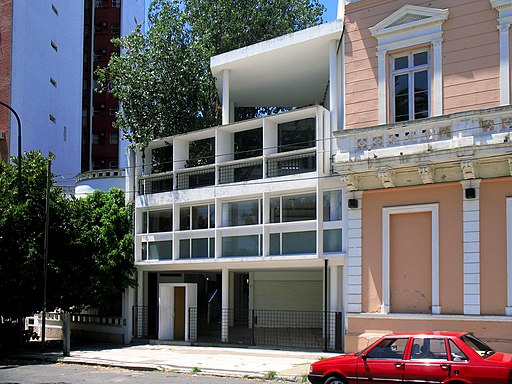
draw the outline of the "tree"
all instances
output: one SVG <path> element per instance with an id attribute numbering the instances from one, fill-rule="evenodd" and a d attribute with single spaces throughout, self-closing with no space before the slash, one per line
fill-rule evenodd
<path id="1" fill-rule="evenodd" d="M 109 193 L 97 192 L 82 200 L 65 198 L 60 188 L 54 187 L 52 175 L 49 200 L 50 212 L 47 308 L 60 308 L 66 311 L 79 311 L 86 307 L 99 307 L 107 305 L 120 295 L 127 286 L 136 286 L 133 277 L 133 238 L 131 232 L 131 208 L 124 205 L 124 192 L 112 189 Z M 12 164 L 0 161 L 0 289 L 3 293 L 0 315 L 5 319 L 15 319 L 20 316 L 30 315 L 42 309 L 43 289 L 43 253 L 46 191 L 48 158 L 44 158 L 39 151 L 25 153 L 22 170 L 23 202 L 18 201 L 16 182 L 17 170 L 15 157 Z"/>
<path id="2" fill-rule="evenodd" d="M 149 31 L 143 32 L 141 24 L 131 35 L 113 41 L 125 52 L 121 55 L 113 54 L 107 66 L 96 71 L 102 90 L 110 89 L 123 107 L 117 114 L 116 126 L 124 132 L 126 138 L 133 142 L 144 146 L 151 140 L 220 124 L 221 116 L 220 103 L 209 66 L 209 60 L 214 55 L 289 33 L 321 23 L 325 8 L 315 0 L 153 0 L 148 11 Z M 255 108 L 238 110 L 239 119 L 253 117 L 261 109 Z"/>

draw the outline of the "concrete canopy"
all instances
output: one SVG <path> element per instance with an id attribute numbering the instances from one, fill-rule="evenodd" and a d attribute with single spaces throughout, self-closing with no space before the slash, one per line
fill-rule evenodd
<path id="1" fill-rule="evenodd" d="M 216 79 L 216 86 L 220 96 L 222 93 L 222 84 L 223 70 L 229 70 L 230 101 L 239 107 L 265 106 L 300 107 L 315 104 L 322 104 L 327 89 L 329 77 L 329 46 L 331 41 L 340 41 L 343 28 L 343 20 L 336 20 L 331 22 L 279 37 L 212 57 L 210 62 L 213 75 Z"/>

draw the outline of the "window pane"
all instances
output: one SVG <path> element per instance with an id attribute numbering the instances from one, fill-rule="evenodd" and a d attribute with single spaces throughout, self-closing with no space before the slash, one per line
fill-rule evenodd
<path id="1" fill-rule="evenodd" d="M 172 231 L 172 210 L 164 210 L 162 211 L 152 211 L 148 212 L 149 216 L 149 232 L 152 233 L 159 232 Z"/>
<path id="2" fill-rule="evenodd" d="M 274 198 L 270 198 L 270 223 L 279 223 L 280 221 L 280 200 L 279 196 Z"/>
<path id="3" fill-rule="evenodd" d="M 258 214 L 259 200 L 250 200 L 252 201 L 247 201 L 227 203 L 223 204 L 222 208 L 223 210 L 223 226 L 234 226 L 251 225 L 258 224 Z"/>
<path id="4" fill-rule="evenodd" d="M 141 259 L 144 260 L 148 260 L 148 256 L 147 251 L 148 247 L 147 246 L 147 242 L 143 242 L 142 244 L 141 251 Z"/>
<path id="5" fill-rule="evenodd" d="M 417 53 L 413 55 L 414 66 L 418 66 L 426 64 L 428 64 L 428 52 L 424 51 L 426 52 L 423 52 Z"/>
<path id="6" fill-rule="evenodd" d="M 142 212 L 142 224 L 141 233 L 147 233 L 148 229 L 147 225 L 148 221 L 148 212 Z"/>
<path id="7" fill-rule="evenodd" d="M 395 94 L 396 96 L 403 95 L 408 95 L 409 91 L 409 75 L 407 74 L 401 74 L 403 75 L 399 75 L 395 76 Z"/>
<path id="8" fill-rule="evenodd" d="M 210 238 L 209 241 L 210 252 L 209 255 L 210 258 L 214 258 L 215 256 L 215 238 Z"/>
<path id="9" fill-rule="evenodd" d="M 278 124 L 278 152 L 284 152 L 307 148 L 311 148 L 316 146 L 315 138 L 316 132 L 316 118 L 308 118 L 306 119 Z"/>
<path id="10" fill-rule="evenodd" d="M 324 237 L 323 242 L 324 252 L 342 252 L 342 229 L 333 229 L 331 230 L 324 230 Z"/>
<path id="11" fill-rule="evenodd" d="M 192 207 L 192 229 L 207 229 L 208 227 L 209 218 L 208 211 L 208 205 L 206 205 L 202 206 Z"/>
<path id="12" fill-rule="evenodd" d="M 399 57 L 394 59 L 394 66 L 395 70 L 403 69 L 408 68 L 409 64 L 408 63 L 408 56 L 402 56 L 404 57 Z"/>
<path id="13" fill-rule="evenodd" d="M 270 234 L 270 255 L 280 255 L 281 251 L 280 250 L 280 234 L 278 233 L 276 234 Z"/>
<path id="14" fill-rule="evenodd" d="M 414 97 L 414 103 L 415 119 L 428 117 L 429 112 L 428 103 L 429 88 L 428 77 L 428 71 L 422 71 L 414 73 L 414 88 L 415 92 Z"/>
<path id="15" fill-rule="evenodd" d="M 149 260 L 163 260 L 172 258 L 172 241 L 161 241 L 157 242 L 149 242 Z"/>
<path id="16" fill-rule="evenodd" d="M 282 233 L 282 254 L 309 254 L 316 253 L 316 231 L 309 231 L 305 232 L 300 232 Z"/>
<path id="17" fill-rule="evenodd" d="M 451 340 L 449 342 L 451 356 L 451 360 L 454 361 L 467 361 L 468 359 L 467 357 L 457 345 Z"/>
<path id="18" fill-rule="evenodd" d="M 395 121 L 397 122 L 402 121 L 409 120 L 409 99 L 408 95 L 401 95 L 403 96 L 399 96 L 395 97 Z"/>
<path id="19" fill-rule="evenodd" d="M 194 258 L 208 258 L 208 238 L 202 238 L 200 239 L 192 239 L 192 252 L 191 257 Z"/>
<path id="20" fill-rule="evenodd" d="M 256 128 L 248 131 L 236 132 L 234 135 L 234 159 L 236 160 L 260 156 L 262 155 L 263 141 L 263 128 Z"/>
<path id="21" fill-rule="evenodd" d="M 445 339 L 414 339 L 413 346 L 411 354 L 411 359 L 428 359 L 447 360 L 446 346 Z"/>
<path id="22" fill-rule="evenodd" d="M 250 235 L 248 236 L 242 236 L 222 237 L 222 257 L 245 256 L 259 256 L 259 235 Z"/>
<path id="23" fill-rule="evenodd" d="M 183 207 L 185 208 L 180 208 L 180 230 L 190 230 L 190 207 Z"/>
<path id="24" fill-rule="evenodd" d="M 184 239 L 186 240 L 180 240 L 180 254 L 179 258 L 182 259 L 190 258 L 190 240 L 188 239 Z"/>
<path id="25" fill-rule="evenodd" d="M 342 191 L 338 190 L 334 191 L 324 192 L 323 197 L 323 218 L 324 222 L 337 221 L 342 219 Z"/>
<path id="26" fill-rule="evenodd" d="M 210 228 L 215 228 L 215 205 L 213 204 L 211 205 L 210 206 Z"/>
<path id="27" fill-rule="evenodd" d="M 287 196 L 282 198 L 283 209 L 282 210 L 282 222 L 288 222 L 310 220 L 316 220 L 316 194 L 312 194 L 293 196 Z"/>
<path id="28" fill-rule="evenodd" d="M 396 359 L 401 360 L 403 357 L 405 349 L 408 339 L 404 338 L 397 339 L 388 339 L 382 340 L 379 344 L 374 347 L 366 354 L 368 358 L 377 359 Z"/>

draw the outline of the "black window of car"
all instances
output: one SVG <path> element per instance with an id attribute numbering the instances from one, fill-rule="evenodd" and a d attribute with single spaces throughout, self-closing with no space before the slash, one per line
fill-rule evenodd
<path id="1" fill-rule="evenodd" d="M 449 346 L 450 350 L 451 360 L 455 362 L 461 362 L 470 360 L 468 358 L 461 349 L 457 346 L 453 340 L 449 340 Z"/>
<path id="2" fill-rule="evenodd" d="M 444 338 L 414 338 L 411 354 L 411 359 L 426 359 L 447 360 L 448 356 L 446 350 L 446 343 Z"/>
<path id="3" fill-rule="evenodd" d="M 496 352 L 490 347 L 482 341 L 472 335 L 468 334 L 464 335 L 459 338 L 470 347 L 481 356 L 481 357 L 486 358 L 490 356 Z"/>
<path id="4" fill-rule="evenodd" d="M 408 338 L 386 338 L 380 342 L 372 348 L 365 354 L 366 358 L 373 359 L 403 359 L 404 352 L 407 344 Z"/>

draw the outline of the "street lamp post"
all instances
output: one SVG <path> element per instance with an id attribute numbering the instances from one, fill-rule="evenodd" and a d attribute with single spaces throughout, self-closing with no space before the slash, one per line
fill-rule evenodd
<path id="1" fill-rule="evenodd" d="M 21 177 L 22 165 L 21 166 L 22 160 L 22 154 L 21 149 L 22 151 L 21 138 L 21 121 L 19 116 L 17 112 L 9 105 L 1 101 L 0 100 L 0 105 L 1 105 L 9 109 L 14 115 L 17 121 L 18 127 L 18 175 L 17 179 L 18 189 L 18 198 L 21 203 L 22 199 L 22 181 Z"/>

